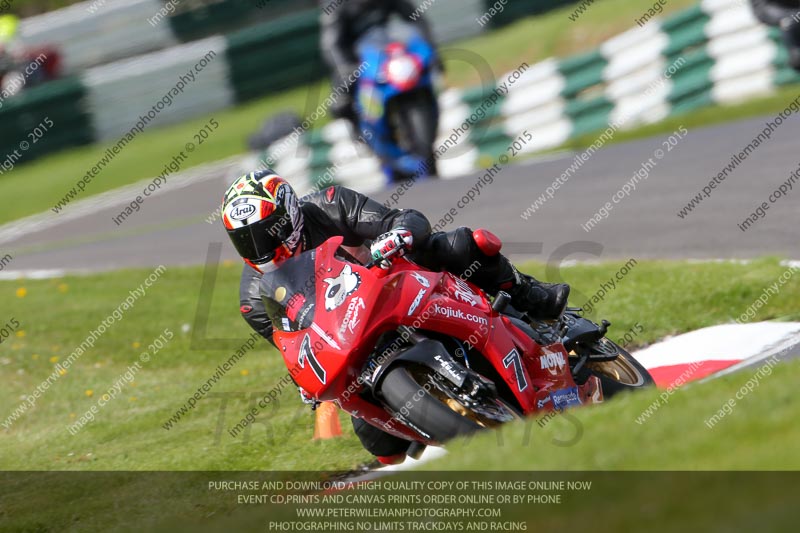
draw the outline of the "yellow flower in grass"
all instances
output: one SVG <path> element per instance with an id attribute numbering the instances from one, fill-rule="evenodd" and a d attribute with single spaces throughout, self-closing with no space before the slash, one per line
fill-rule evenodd
<path id="1" fill-rule="evenodd" d="M 240 371 L 240 375 L 245 376 L 249 375 L 249 370 L 245 369 L 243 369 Z"/>
<path id="2" fill-rule="evenodd" d="M 67 370 L 63 368 L 60 368 L 58 371 L 61 376 L 65 375 L 67 372 Z"/>
<path id="3" fill-rule="evenodd" d="M 39 358 L 39 354 L 32 354 L 32 356 L 31 356 L 33 360 L 38 360 Z"/>
<path id="4" fill-rule="evenodd" d="M 20 330 L 15 333 L 16 337 L 20 338 L 24 338 L 26 336 L 26 332 L 24 330 Z"/>
<path id="5" fill-rule="evenodd" d="M 133 397 L 130 397 L 129 401 L 133 402 L 137 401 L 137 397 L 135 396 L 131 396 Z"/>
<path id="6" fill-rule="evenodd" d="M 132 347 L 135 349 L 139 349 L 141 347 L 141 343 L 137 341 L 135 341 L 132 343 Z"/>
<path id="7" fill-rule="evenodd" d="M 66 284 L 63 283 L 58 285 L 58 291 L 62 293 L 64 293 L 68 292 L 69 288 L 67 284 Z"/>
<path id="8" fill-rule="evenodd" d="M 93 395 L 93 391 L 92 389 L 88 389 L 85 391 L 85 395 L 88 397 L 92 397 Z"/>
<path id="9" fill-rule="evenodd" d="M 59 359 L 58 356 L 53 356 L 49 358 L 50 363 L 57 363 Z"/>
<path id="10" fill-rule="evenodd" d="M 23 287 L 21 287 L 16 290 L 16 296 L 19 298 L 24 298 L 27 294 L 27 289 Z"/>

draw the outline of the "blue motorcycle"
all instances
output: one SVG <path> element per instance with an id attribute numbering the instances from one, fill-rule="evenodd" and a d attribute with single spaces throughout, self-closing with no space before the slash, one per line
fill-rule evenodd
<path id="1" fill-rule="evenodd" d="M 356 47 L 364 69 L 355 87 L 361 137 L 366 142 L 381 161 L 382 169 L 391 182 L 437 175 L 434 147 L 438 129 L 439 111 L 434 84 L 434 74 L 436 62 L 436 49 L 415 30 L 407 28 L 408 37 L 400 41 L 390 39 L 386 28 L 375 28 L 362 37 Z"/>

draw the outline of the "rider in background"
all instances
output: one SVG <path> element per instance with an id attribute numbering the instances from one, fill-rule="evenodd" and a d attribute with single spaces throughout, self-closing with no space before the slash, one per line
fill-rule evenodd
<path id="1" fill-rule="evenodd" d="M 752 8 L 755 15 L 762 23 L 780 28 L 789 52 L 789 63 L 795 70 L 800 71 L 800 0 L 751 0 Z"/>
<path id="2" fill-rule="evenodd" d="M 409 0 L 320 0 L 321 18 L 321 48 L 322 54 L 332 74 L 332 86 L 338 88 L 347 88 L 348 78 L 358 69 L 359 61 L 356 55 L 356 45 L 359 39 L 373 28 L 387 25 L 392 14 L 398 14 L 415 26 L 429 44 L 434 45 L 433 36 L 426 21 Z M 352 95 L 349 89 L 341 95 L 331 107 L 331 112 L 335 118 L 344 118 L 357 126 L 357 116 Z"/>
<path id="3" fill-rule="evenodd" d="M 370 246 L 371 257 L 388 269 L 387 255 L 399 248 L 409 249 L 409 259 L 433 271 L 447 271 L 459 276 L 468 274 L 468 280 L 492 295 L 502 290 L 511 295 L 511 303 L 517 310 L 527 312 L 534 318 L 554 319 L 560 316 L 566 306 L 569 290 L 568 285 L 542 283 L 520 272 L 499 251 L 499 240 L 483 229 L 475 232 L 465 227 L 446 232 L 432 232 L 428 219 L 420 212 L 410 209 L 391 209 L 355 191 L 339 186 L 330 187 L 299 199 L 290 185 L 270 170 L 249 173 L 237 179 L 223 196 L 223 223 L 234 246 L 245 262 L 240 288 L 240 311 L 250 326 L 272 343 L 273 327 L 281 328 L 282 324 L 272 325 L 265 306 L 265 299 L 271 306 L 278 293 L 260 282 L 262 275 L 280 268 L 281 263 L 294 255 L 314 249 L 332 237 L 343 236 L 343 246 L 351 247 Z M 353 418 L 354 429 L 366 449 L 379 458 L 404 457 L 410 443 L 380 430 L 357 418 Z M 311 310 L 294 309 L 294 317 L 305 316 Z M 302 306 L 314 304 L 310 301 L 303 300 Z M 288 291 L 281 291 L 281 298 L 286 298 Z"/>

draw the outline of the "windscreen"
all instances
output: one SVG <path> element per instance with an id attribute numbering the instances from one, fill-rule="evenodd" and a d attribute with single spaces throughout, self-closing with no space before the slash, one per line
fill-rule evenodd
<path id="1" fill-rule="evenodd" d="M 285 261 L 277 268 L 264 274 L 261 281 L 261 293 L 265 306 L 267 314 L 276 329 L 284 331 L 295 331 L 309 327 L 314 319 L 315 295 L 316 282 L 315 263 L 316 251 L 309 251 L 298 255 Z"/>

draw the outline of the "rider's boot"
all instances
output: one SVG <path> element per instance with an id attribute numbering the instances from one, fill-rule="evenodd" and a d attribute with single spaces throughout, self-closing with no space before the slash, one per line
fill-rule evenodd
<path id="1" fill-rule="evenodd" d="M 539 281 L 532 277 L 518 272 L 512 265 L 515 272 L 515 277 L 506 291 L 511 297 L 511 305 L 518 310 L 526 312 L 531 318 L 547 320 L 557 319 L 565 310 L 570 290 L 569 284 L 552 284 Z"/>

